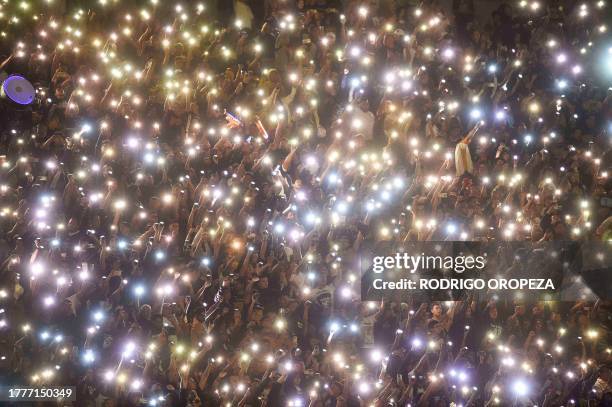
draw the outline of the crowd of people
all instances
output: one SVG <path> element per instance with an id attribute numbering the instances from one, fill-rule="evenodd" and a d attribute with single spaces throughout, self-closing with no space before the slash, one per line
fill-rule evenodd
<path id="1" fill-rule="evenodd" d="M 388 0 L 211 0 L 175 2 L 160 0 L 4 0 L 0 2 L 0 67 L 3 77 L 19 73 L 37 89 L 34 103 L 22 106 L 0 98 L 0 383 L 38 387 L 75 386 L 76 401 L 57 401 L 61 405 L 88 406 L 534 406 L 612 406 L 612 303 L 604 297 L 570 302 L 506 300 L 470 292 L 457 302 L 362 301 L 358 258 L 362 249 L 413 241 L 551 242 L 556 241 L 609 242 L 612 238 L 611 196 L 612 48 L 607 25 L 612 4 L 595 0 L 490 1 L 491 15 L 473 0 L 436 1 Z"/>

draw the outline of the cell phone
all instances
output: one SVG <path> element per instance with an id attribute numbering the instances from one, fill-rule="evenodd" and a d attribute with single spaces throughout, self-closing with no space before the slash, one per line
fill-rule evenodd
<path id="1" fill-rule="evenodd" d="M 612 208 L 612 198 L 604 197 L 603 196 L 600 200 L 600 204 L 602 207 L 611 208 Z"/>

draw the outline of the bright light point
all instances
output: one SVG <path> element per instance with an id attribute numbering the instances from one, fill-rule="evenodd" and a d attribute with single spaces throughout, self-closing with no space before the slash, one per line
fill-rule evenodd
<path id="1" fill-rule="evenodd" d="M 377 362 L 381 360 L 383 356 L 380 350 L 376 349 L 371 352 L 371 357 L 372 361 Z"/>
<path id="2" fill-rule="evenodd" d="M 528 388 L 527 384 L 522 380 L 518 380 L 516 381 L 515 381 L 512 387 L 513 390 L 517 396 L 521 397 L 527 395 L 529 389 Z"/>
<path id="3" fill-rule="evenodd" d="M 83 358 L 86 363 L 91 363 L 95 361 L 95 355 L 92 350 L 89 349 L 85 351 Z"/>

